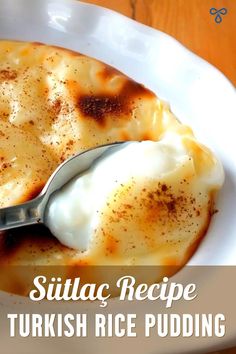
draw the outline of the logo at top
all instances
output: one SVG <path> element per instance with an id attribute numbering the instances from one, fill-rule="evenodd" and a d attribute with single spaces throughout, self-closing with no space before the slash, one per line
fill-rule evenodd
<path id="1" fill-rule="evenodd" d="M 223 15 L 223 16 L 227 14 L 227 10 L 226 8 L 222 8 L 218 10 L 215 8 L 211 8 L 210 10 L 210 14 L 215 16 L 215 19 L 214 19 L 217 24 L 220 24 L 222 22 L 222 18 L 221 15 Z"/>

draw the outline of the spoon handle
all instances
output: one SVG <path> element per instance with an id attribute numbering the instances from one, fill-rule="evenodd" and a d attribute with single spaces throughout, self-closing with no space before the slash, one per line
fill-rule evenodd
<path id="1" fill-rule="evenodd" d="M 17 205 L 13 207 L 8 207 L 0 209 L 0 231 L 33 224 L 42 223 L 42 212 L 41 203 L 43 199 L 43 196 L 40 196 L 26 203 Z"/>

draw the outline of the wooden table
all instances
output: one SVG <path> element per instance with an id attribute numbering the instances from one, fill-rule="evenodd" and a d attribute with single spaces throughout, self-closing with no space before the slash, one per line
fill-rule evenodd
<path id="1" fill-rule="evenodd" d="M 236 86 L 236 0 L 83 0 L 84 2 L 96 4 L 119 12 L 140 22 L 165 32 L 173 36 L 191 50 L 211 63 L 221 70 L 231 81 Z M 218 24 L 214 21 L 214 16 L 210 15 L 209 10 L 213 7 L 217 9 L 226 8 L 228 13 L 222 17 L 222 22 Z M 213 354 L 236 354 L 236 347 L 234 348 L 218 352 Z"/>
<path id="2" fill-rule="evenodd" d="M 83 0 L 84 2 L 91 3 L 106 7 L 117 11 L 138 21 L 170 34 L 184 44 L 188 48 L 214 65 L 219 68 L 236 86 L 236 0 Z M 210 15 L 209 10 L 213 7 L 217 9 L 226 8 L 227 14 L 222 16 L 222 21 L 219 25 L 214 21 L 214 16 Z"/>

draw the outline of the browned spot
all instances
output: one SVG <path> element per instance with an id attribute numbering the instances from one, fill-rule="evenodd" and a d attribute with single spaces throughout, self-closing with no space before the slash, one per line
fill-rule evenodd
<path id="1" fill-rule="evenodd" d="M 128 79 L 127 80 L 122 89 L 120 94 L 121 94 L 122 97 L 128 101 L 131 99 L 154 98 L 157 96 L 152 92 L 143 85 L 134 81 L 135 80 Z"/>
<path id="2" fill-rule="evenodd" d="M 45 184 L 39 184 L 41 185 L 37 185 L 33 187 L 32 188 L 31 190 L 27 192 L 27 193 L 24 197 L 24 201 L 28 201 L 32 199 L 33 199 L 39 195 L 43 188 L 44 188 Z"/>
<path id="3" fill-rule="evenodd" d="M 78 104 L 78 106 L 80 110 L 84 116 L 93 118 L 95 121 L 101 125 L 104 125 L 104 118 L 108 115 L 115 115 L 120 116 L 124 110 L 123 102 L 121 101 L 120 97 L 116 96 L 102 96 L 104 95 L 96 96 L 85 95 L 80 97 Z"/>
<path id="4" fill-rule="evenodd" d="M 117 75 L 120 76 L 124 76 L 121 72 L 114 68 L 109 65 L 105 65 L 103 69 L 97 73 L 98 77 L 105 81 L 108 80 Z"/>
<path id="5" fill-rule="evenodd" d="M 16 70 L 12 70 L 6 69 L 8 70 L 0 70 L 0 81 L 6 81 L 15 80 L 17 77 L 17 72 Z"/>
<path id="6" fill-rule="evenodd" d="M 46 45 L 40 42 L 33 42 L 31 43 L 35 46 L 43 46 Z"/>
<path id="7" fill-rule="evenodd" d="M 147 133 L 142 134 L 141 140 L 144 141 L 155 140 L 154 138 L 153 140 L 152 134 L 147 132 Z"/>
<path id="8" fill-rule="evenodd" d="M 106 118 L 115 119 L 119 117 L 120 118 L 132 119 L 132 111 L 135 107 L 135 100 L 145 98 L 143 97 L 151 98 L 155 97 L 154 93 L 153 93 L 147 89 L 142 85 L 131 80 L 127 80 L 120 92 L 117 94 L 100 94 L 82 95 L 80 94 L 77 100 L 77 106 L 80 111 L 84 117 L 91 118 L 99 124 L 99 125 L 104 126 L 106 123 Z"/>

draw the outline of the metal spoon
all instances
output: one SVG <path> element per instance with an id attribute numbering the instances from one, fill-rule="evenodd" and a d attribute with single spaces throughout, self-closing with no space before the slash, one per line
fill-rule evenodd
<path id="1" fill-rule="evenodd" d="M 120 142 L 118 143 L 104 145 L 94 148 L 88 150 L 78 154 L 67 160 L 60 165 L 51 176 L 42 191 L 37 197 L 30 201 L 25 203 L 10 207 L 0 209 L 0 231 L 34 224 L 45 223 L 45 210 L 50 197 L 54 192 L 61 188 L 73 178 L 79 175 L 85 171 L 99 158 L 107 151 L 112 152 L 112 150 L 116 150 L 123 144 L 128 142 Z"/>

